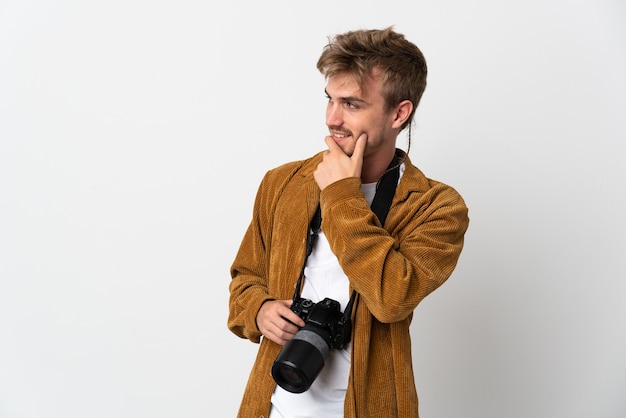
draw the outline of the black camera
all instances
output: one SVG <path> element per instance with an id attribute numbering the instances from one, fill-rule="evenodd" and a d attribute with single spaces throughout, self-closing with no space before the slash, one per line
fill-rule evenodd
<path id="1" fill-rule="evenodd" d="M 341 349 L 350 341 L 352 328 L 350 315 L 351 302 L 345 314 L 340 312 L 340 303 L 328 297 L 317 303 L 296 296 L 290 308 L 305 321 L 305 325 L 283 347 L 273 364 L 271 371 L 272 377 L 283 389 L 293 393 L 302 393 L 309 389 L 311 385 L 320 372 L 331 349 Z"/>

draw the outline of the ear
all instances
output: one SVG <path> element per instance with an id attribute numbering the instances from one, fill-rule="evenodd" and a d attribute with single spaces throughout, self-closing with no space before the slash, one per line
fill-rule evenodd
<path id="1" fill-rule="evenodd" d="M 393 116 L 394 116 L 393 121 L 393 127 L 398 129 L 407 121 L 411 114 L 413 110 L 413 103 L 409 100 L 404 100 L 397 105 L 394 111 Z"/>

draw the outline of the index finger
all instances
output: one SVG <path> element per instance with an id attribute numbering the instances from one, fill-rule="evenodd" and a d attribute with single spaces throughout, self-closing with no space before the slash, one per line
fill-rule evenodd
<path id="1" fill-rule="evenodd" d="M 283 311 L 281 314 L 282 317 L 290 323 L 296 325 L 297 327 L 301 327 L 305 325 L 305 323 L 303 319 L 291 309 L 286 310 L 288 311 Z"/>
<path id="2" fill-rule="evenodd" d="M 287 309 L 280 309 L 280 316 L 292 323 L 300 327 L 304 326 L 304 322 L 302 318 L 291 309 L 292 303 L 293 305 L 293 300 L 280 300 L 281 304 Z"/>
<path id="3" fill-rule="evenodd" d="M 364 153 L 367 143 L 367 135 L 366 133 L 362 133 L 357 139 L 353 153 L 351 158 L 354 160 L 355 159 L 360 160 L 362 161 Z"/>

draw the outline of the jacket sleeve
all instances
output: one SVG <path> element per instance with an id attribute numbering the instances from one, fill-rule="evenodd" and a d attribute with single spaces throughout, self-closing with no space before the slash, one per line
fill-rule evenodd
<path id="1" fill-rule="evenodd" d="M 455 268 L 463 246 L 464 236 L 469 223 L 468 210 L 461 196 L 452 187 L 434 181 L 428 190 L 422 192 L 414 191 L 399 199 L 395 197 L 389 212 L 384 230 L 360 192 L 360 180 L 354 177 L 333 183 L 324 189 L 321 196 L 323 228 L 331 246 L 350 282 L 377 320 L 386 323 L 396 322 L 407 318 L 425 297 L 445 282 Z"/>
<path id="2" fill-rule="evenodd" d="M 247 338 L 256 343 L 260 342 L 261 333 L 258 328 L 256 321 L 256 316 L 262 304 L 271 298 L 268 291 L 267 262 L 267 232 L 262 228 L 268 223 L 267 216 L 271 211 L 267 210 L 267 204 L 269 200 L 264 191 L 268 189 L 268 174 L 266 174 L 258 189 L 253 208 L 252 219 L 245 233 L 234 261 L 230 268 L 231 280 L 229 287 L 230 294 L 229 305 L 228 327 L 233 333 L 242 338 Z"/>

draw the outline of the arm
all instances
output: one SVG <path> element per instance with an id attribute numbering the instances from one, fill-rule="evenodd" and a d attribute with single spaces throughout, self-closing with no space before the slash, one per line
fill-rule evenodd
<path id="1" fill-rule="evenodd" d="M 465 232 L 469 222 L 467 209 L 461 197 L 453 188 L 437 182 L 431 182 L 427 191 L 399 190 L 388 216 L 386 226 L 390 233 L 383 229 L 360 193 L 358 178 L 347 178 L 334 183 L 323 190 L 321 194 L 323 227 L 332 249 L 350 280 L 351 285 L 360 295 L 373 315 L 381 322 L 392 322 L 404 319 L 411 314 L 420 301 L 443 283 L 452 273 L 462 250 Z"/>
<path id="2" fill-rule="evenodd" d="M 270 256 L 272 227 L 276 201 L 275 188 L 271 187 L 271 171 L 264 178 L 258 190 L 254 205 L 252 218 L 230 270 L 231 276 L 229 306 L 228 328 L 238 336 L 258 343 L 262 335 L 281 345 L 290 339 L 304 323 L 300 317 L 290 310 L 291 300 L 279 299 L 272 292 L 272 286 L 270 282 L 268 265 Z"/>

